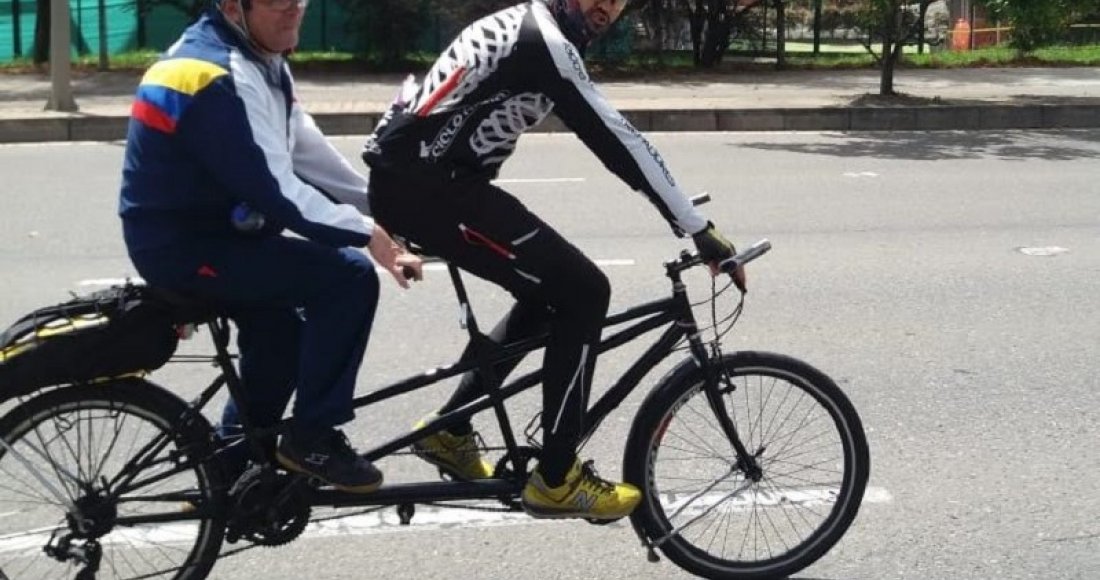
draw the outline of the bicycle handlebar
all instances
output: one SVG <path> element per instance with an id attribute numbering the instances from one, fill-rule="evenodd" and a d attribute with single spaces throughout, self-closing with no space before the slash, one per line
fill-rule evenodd
<path id="1" fill-rule="evenodd" d="M 744 265 L 758 258 L 769 251 L 772 247 L 770 241 L 766 238 L 758 241 L 747 249 L 719 263 L 719 270 L 725 273 L 731 273 L 739 267 Z"/>

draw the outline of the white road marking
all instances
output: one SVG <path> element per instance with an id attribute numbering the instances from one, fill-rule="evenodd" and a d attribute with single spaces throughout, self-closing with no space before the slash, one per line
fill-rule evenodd
<path id="1" fill-rule="evenodd" d="M 368 535 L 429 531 L 444 529 L 464 529 L 524 525 L 542 525 L 571 522 L 567 519 L 535 519 L 522 512 L 463 509 L 418 505 L 409 525 L 402 525 L 395 509 L 384 507 L 368 513 L 311 523 L 303 534 L 303 538 L 320 538 L 333 536 Z M 124 543 L 132 547 L 153 547 L 166 544 L 184 544 L 192 541 L 197 530 L 195 524 L 175 523 L 132 528 L 117 528 L 102 540 L 104 544 Z M 758 494 L 754 503 L 748 503 L 747 498 L 727 499 L 733 510 L 746 510 L 768 506 L 783 508 L 801 506 L 814 506 L 831 503 L 833 494 L 829 490 L 791 490 L 781 495 L 771 494 Z M 16 535 L 0 536 L 0 554 L 22 551 L 37 552 L 50 540 L 52 528 L 43 528 Z M 682 517 L 691 515 L 711 507 L 727 494 L 720 492 L 713 492 L 696 499 L 692 506 L 680 513 Z M 881 504 L 893 502 L 893 495 L 885 488 L 867 487 L 862 504 Z M 494 502 L 465 503 L 471 507 L 500 508 L 501 504 Z M 313 515 L 321 518 L 340 514 L 338 510 L 324 509 Z M 626 525 L 623 521 L 612 525 Z"/>
<path id="2" fill-rule="evenodd" d="M 846 177 L 857 178 L 875 178 L 879 176 L 879 174 L 874 172 L 866 171 L 861 172 L 846 172 L 842 175 Z"/>
<path id="3" fill-rule="evenodd" d="M 632 266 L 636 265 L 636 261 L 632 259 L 598 259 L 593 261 L 598 267 L 615 267 Z M 424 264 L 423 271 L 446 271 L 446 264 L 442 262 L 435 261 Z"/>
<path id="4" fill-rule="evenodd" d="M 519 178 L 497 179 L 491 182 L 495 184 L 518 184 L 541 183 L 578 183 L 586 181 L 586 179 L 582 177 L 564 177 L 562 178 Z"/>
<path id="5" fill-rule="evenodd" d="M 1055 246 L 1048 246 L 1046 247 L 1020 247 L 1016 250 L 1025 255 L 1037 257 L 1047 257 L 1059 255 L 1070 251 L 1066 248 Z"/>
<path id="6" fill-rule="evenodd" d="M 123 285 L 127 283 L 140 284 L 144 284 L 144 280 L 139 277 L 136 276 L 128 278 L 108 278 L 81 280 L 76 284 L 80 287 L 102 286 L 106 287 L 108 286 Z"/>

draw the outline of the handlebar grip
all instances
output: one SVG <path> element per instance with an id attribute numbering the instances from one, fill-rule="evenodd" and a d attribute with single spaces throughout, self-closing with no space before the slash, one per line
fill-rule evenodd
<path id="1" fill-rule="evenodd" d="M 691 198 L 690 200 L 693 206 L 698 206 L 707 203 L 711 200 L 710 193 L 704 192 L 700 194 Z"/>
<path id="2" fill-rule="evenodd" d="M 417 280 L 416 275 L 416 270 L 410 266 L 402 266 L 401 270 L 404 277 L 408 280 L 415 281 Z"/>
<path id="3" fill-rule="evenodd" d="M 718 267 L 722 272 L 731 273 L 739 267 L 744 265 L 758 258 L 770 250 L 772 246 L 769 240 L 765 238 L 756 242 L 749 248 L 719 263 Z"/>

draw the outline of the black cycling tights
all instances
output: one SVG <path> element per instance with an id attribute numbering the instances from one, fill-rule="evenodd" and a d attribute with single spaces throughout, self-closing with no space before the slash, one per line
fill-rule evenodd
<path id="1" fill-rule="evenodd" d="M 545 352 L 542 423 L 544 446 L 538 470 L 551 486 L 560 484 L 576 457 L 576 449 L 589 393 L 601 327 L 608 308 L 610 289 L 606 276 L 589 259 L 507 192 L 486 182 L 446 182 L 400 176 L 376 170 L 371 173 L 370 206 L 376 220 L 388 230 L 414 242 L 430 253 L 509 291 L 518 302 L 489 335 L 497 343 L 517 340 L 546 330 L 550 334 Z M 450 411 L 478 397 L 483 392 L 474 373 L 468 373 L 443 411 Z M 496 367 L 499 381 L 519 363 L 518 359 Z M 474 354 L 468 346 L 464 359 Z"/>

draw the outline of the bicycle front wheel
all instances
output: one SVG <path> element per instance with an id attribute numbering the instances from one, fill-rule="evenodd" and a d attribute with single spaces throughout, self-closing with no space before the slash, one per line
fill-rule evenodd
<path id="1" fill-rule="evenodd" d="M 784 578 L 806 567 L 826 553 L 843 535 L 858 512 L 869 474 L 869 453 L 861 422 L 849 400 L 827 376 L 801 361 L 772 353 L 742 352 L 721 357 L 719 389 L 724 408 L 749 455 L 753 456 L 761 471 L 755 478 L 740 459 L 719 424 L 705 391 L 705 371 L 691 360 L 679 365 L 654 390 L 639 409 L 628 440 L 624 462 L 625 479 L 643 489 L 643 501 L 632 516 L 632 523 L 673 562 L 691 573 L 713 579 Z"/>
<path id="2" fill-rule="evenodd" d="M 61 388 L 30 399 L 0 419 L 0 579 L 31 580 L 50 578 L 152 578 L 195 580 L 205 578 L 218 555 L 224 532 L 221 473 L 210 457 L 211 427 L 198 413 L 190 413 L 184 402 L 161 388 L 140 379 L 122 379 L 100 384 Z"/>

